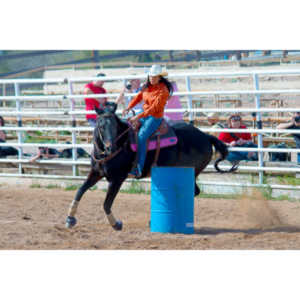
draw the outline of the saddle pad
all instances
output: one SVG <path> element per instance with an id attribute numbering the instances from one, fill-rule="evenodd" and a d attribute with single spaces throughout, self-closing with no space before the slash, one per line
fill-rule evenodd
<path id="1" fill-rule="evenodd" d="M 160 137 L 160 148 L 163 148 L 171 146 L 176 145 L 178 141 L 177 137 L 173 129 L 168 124 L 168 131 Z M 157 132 L 156 132 L 148 139 L 147 146 L 147 150 L 155 150 L 157 147 Z M 132 131 L 130 131 L 130 142 L 131 150 L 135 152 L 137 151 L 137 146 L 136 142 L 135 133 Z"/>

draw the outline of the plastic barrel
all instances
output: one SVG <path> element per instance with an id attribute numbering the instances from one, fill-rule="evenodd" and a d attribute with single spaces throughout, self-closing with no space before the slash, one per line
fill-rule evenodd
<path id="1" fill-rule="evenodd" d="M 153 167 L 151 173 L 151 211 L 150 232 L 170 233 L 179 233 L 190 234 L 194 233 L 194 186 L 195 182 L 194 175 L 194 169 L 185 167 Z"/>

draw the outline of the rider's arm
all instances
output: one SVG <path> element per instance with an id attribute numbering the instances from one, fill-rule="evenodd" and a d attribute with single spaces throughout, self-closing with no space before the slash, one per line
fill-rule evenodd
<path id="1" fill-rule="evenodd" d="M 151 104 L 145 111 L 138 115 L 139 118 L 143 118 L 148 116 L 151 115 L 155 117 L 156 117 L 163 111 L 169 97 L 169 93 L 166 87 L 165 89 L 161 89 L 159 93 L 152 99 Z"/>

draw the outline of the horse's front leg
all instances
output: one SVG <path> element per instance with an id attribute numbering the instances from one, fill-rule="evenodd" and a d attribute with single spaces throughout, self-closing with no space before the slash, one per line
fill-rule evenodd
<path id="1" fill-rule="evenodd" d="M 96 171 L 92 170 L 91 170 L 86 180 L 83 184 L 78 190 L 76 194 L 75 198 L 72 202 L 69 208 L 68 215 L 66 221 L 66 228 L 70 228 L 76 225 L 77 221 L 75 217 L 79 203 L 83 195 L 87 190 L 93 186 L 102 178 L 103 178 L 103 175 Z"/>
<path id="2" fill-rule="evenodd" d="M 108 219 L 108 220 L 112 227 L 116 230 L 122 230 L 122 223 L 121 221 L 116 219 L 111 211 L 111 208 L 114 200 L 116 196 L 119 191 L 121 186 L 125 179 L 126 178 L 119 178 L 109 182 L 109 186 L 108 189 L 104 203 L 104 210 Z"/>

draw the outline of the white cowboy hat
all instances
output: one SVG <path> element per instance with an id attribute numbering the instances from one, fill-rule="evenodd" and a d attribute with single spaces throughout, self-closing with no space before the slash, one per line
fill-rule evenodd
<path id="1" fill-rule="evenodd" d="M 219 113 L 217 112 L 211 112 L 207 114 L 207 118 L 218 118 L 219 117 Z"/>
<path id="2" fill-rule="evenodd" d="M 163 71 L 161 66 L 159 65 L 152 65 L 152 66 L 149 72 L 148 73 L 149 76 L 167 76 L 168 74 L 167 72 Z"/>

